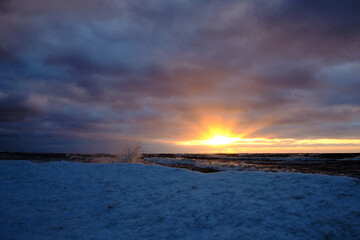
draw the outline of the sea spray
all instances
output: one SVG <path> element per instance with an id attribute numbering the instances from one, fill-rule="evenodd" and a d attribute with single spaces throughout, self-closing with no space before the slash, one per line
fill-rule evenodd
<path id="1" fill-rule="evenodd" d="M 118 157 L 119 162 L 128 163 L 137 163 L 141 162 L 142 158 L 142 149 L 140 144 L 139 143 L 135 144 L 135 145 L 127 147 L 123 153 L 118 154 L 119 159 Z"/>
<path id="2" fill-rule="evenodd" d="M 72 161 L 76 161 L 86 163 L 140 163 L 142 160 L 142 149 L 141 144 L 137 143 L 133 143 L 135 144 L 131 144 L 123 145 L 117 154 L 106 154 L 102 153 L 92 154 L 68 154 L 67 157 Z"/>

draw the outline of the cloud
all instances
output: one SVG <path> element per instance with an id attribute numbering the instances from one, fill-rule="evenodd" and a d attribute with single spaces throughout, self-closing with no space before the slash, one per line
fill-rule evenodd
<path id="1" fill-rule="evenodd" d="M 227 118 L 234 122 L 234 131 L 252 136 L 290 137 L 303 138 L 310 136 L 321 138 L 327 136 L 356 138 L 359 133 L 359 127 L 356 123 L 359 116 L 359 84 L 360 4 L 354 0 L 337 1 L 314 0 L 281 0 L 265 3 L 261 1 L 164 1 L 101 1 L 45 1 L 41 0 L 25 1 L 0 1 L 0 89 L 1 133 L 7 134 L 5 143 L 11 150 L 21 133 L 33 139 L 40 134 L 51 135 L 55 146 L 57 136 L 83 146 L 88 141 L 101 141 L 105 139 L 151 139 L 158 141 L 184 139 L 204 130 L 200 125 L 204 118 L 212 119 Z M 341 130 L 353 126 L 342 135 Z M 31 148 L 32 142 L 23 142 Z"/>

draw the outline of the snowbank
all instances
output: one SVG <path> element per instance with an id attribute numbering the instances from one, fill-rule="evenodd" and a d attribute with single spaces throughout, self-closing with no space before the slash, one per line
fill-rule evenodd
<path id="1" fill-rule="evenodd" d="M 223 172 L 211 174 L 204 174 L 187 170 L 137 164 L 88 164 L 64 162 L 55 162 L 38 165 L 23 161 L 0 161 L 0 239 L 357 239 L 360 235 L 360 180 L 344 177 L 339 177 L 293 173 L 234 172 Z"/>

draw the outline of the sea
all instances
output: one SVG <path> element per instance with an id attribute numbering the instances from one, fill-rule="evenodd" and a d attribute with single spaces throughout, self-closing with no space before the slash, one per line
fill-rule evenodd
<path id="1" fill-rule="evenodd" d="M 0 160 L 27 160 L 38 164 L 55 161 L 66 161 L 87 163 L 91 164 L 102 163 L 137 163 L 149 165 L 158 165 L 175 168 L 183 168 L 204 173 L 212 173 L 224 171 L 253 171 L 276 172 L 299 172 L 313 174 L 340 175 L 360 178 L 360 153 L 262 153 L 238 153 L 226 154 L 222 153 L 214 154 L 187 154 L 181 153 L 175 154 L 164 153 L 148 154 L 140 152 L 139 149 L 130 149 L 119 154 L 111 154 L 99 153 L 95 154 L 41 153 L 5 152 L 0 153 Z"/>

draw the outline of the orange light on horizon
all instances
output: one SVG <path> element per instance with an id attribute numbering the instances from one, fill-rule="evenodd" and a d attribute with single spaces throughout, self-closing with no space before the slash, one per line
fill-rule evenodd
<path id="1" fill-rule="evenodd" d="M 201 137 L 196 140 L 192 140 L 183 142 L 177 142 L 177 145 L 191 145 L 212 146 L 218 146 L 235 144 L 237 142 L 241 140 L 241 136 L 237 136 L 232 133 L 232 129 L 236 126 L 234 121 L 225 120 L 218 117 L 219 118 L 207 119 L 202 119 L 200 126 L 197 126 L 197 131 Z"/>
<path id="2" fill-rule="evenodd" d="M 184 144 L 189 145 L 228 145 L 236 142 L 240 140 L 239 138 L 225 136 L 219 135 L 215 135 L 214 137 L 209 139 L 203 140 L 194 140 L 186 142 L 182 143 Z"/>
<path id="3" fill-rule="evenodd" d="M 189 139 L 184 139 L 181 141 L 173 141 L 173 144 L 177 145 L 188 146 L 188 149 L 201 149 L 201 151 L 216 152 L 278 152 L 287 151 L 308 152 L 325 151 L 339 151 L 343 149 L 347 151 L 360 151 L 360 139 L 316 138 L 306 138 L 302 139 L 290 138 L 280 138 L 258 137 L 253 138 L 249 137 L 255 130 L 260 128 L 260 126 L 253 128 L 242 125 L 240 129 L 236 121 L 229 119 L 235 119 L 233 118 L 211 117 L 213 118 L 203 118 L 195 125 L 194 123 L 194 136 Z"/>
<path id="4" fill-rule="evenodd" d="M 277 138 L 272 139 L 264 138 L 249 138 L 231 137 L 218 135 L 208 139 L 202 140 L 193 140 L 182 142 L 177 142 L 177 144 L 182 145 L 244 145 L 242 144 L 251 145 L 282 145 L 293 146 L 295 145 L 300 146 L 323 145 L 347 145 L 360 146 L 360 139 L 301 139 L 283 138 L 285 139 Z"/>

